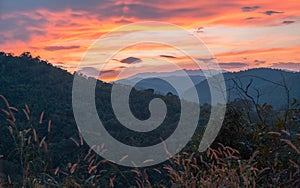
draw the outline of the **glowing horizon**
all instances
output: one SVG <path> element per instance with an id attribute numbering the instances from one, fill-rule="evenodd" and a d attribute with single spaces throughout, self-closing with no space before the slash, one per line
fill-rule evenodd
<path id="1" fill-rule="evenodd" d="M 29 51 L 34 56 L 38 56 L 49 61 L 52 65 L 58 66 L 71 72 L 75 71 L 85 53 L 95 40 L 107 33 L 123 25 L 143 21 L 158 21 L 167 22 L 181 26 L 201 39 L 211 51 L 217 61 L 221 63 L 223 69 L 229 71 L 235 71 L 253 68 L 266 67 L 300 71 L 300 2 L 295 0 L 285 2 L 256 0 L 251 2 L 239 1 L 228 1 L 224 3 L 214 0 L 207 2 L 187 2 L 183 0 L 173 0 L 144 2 L 136 0 L 112 1 L 108 0 L 100 1 L 93 0 L 88 3 L 77 0 L 71 2 L 67 1 L 63 2 L 56 0 L 49 2 L 29 0 L 20 2 L 13 0 L 0 2 L 0 33 L 1 51 L 8 53 L 18 54 Z M 190 69 L 194 69 L 187 62 L 186 58 L 175 53 L 167 47 L 146 45 L 138 48 L 132 47 L 128 52 L 127 56 L 123 54 L 118 57 L 118 61 L 111 61 L 107 67 L 104 80 L 111 81 L 110 73 L 126 67 L 126 63 L 121 66 L 120 61 L 131 57 L 141 60 L 150 56 L 156 58 L 160 56 L 169 60 L 176 61 L 184 67 Z M 153 71 L 164 71 L 169 70 L 161 64 L 157 63 L 159 65 L 153 67 Z M 139 67 L 139 71 L 146 72 L 149 68 Z M 183 41 L 183 45 L 194 45 Z"/>

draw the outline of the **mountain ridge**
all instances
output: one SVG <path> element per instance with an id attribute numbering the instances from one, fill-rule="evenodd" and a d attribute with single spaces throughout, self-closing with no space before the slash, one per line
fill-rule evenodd
<path id="1" fill-rule="evenodd" d="M 280 107 L 284 106 L 288 99 L 291 101 L 293 98 L 300 99 L 300 89 L 298 85 L 300 78 L 300 72 L 281 69 L 269 68 L 255 68 L 232 72 L 224 72 L 223 75 L 227 91 L 228 102 L 233 101 L 239 98 L 250 99 L 251 97 L 259 103 L 269 103 L 275 107 Z M 115 83 L 133 86 L 139 90 L 152 89 L 157 93 L 164 95 L 171 93 L 175 95 L 178 95 L 176 88 L 174 88 L 166 81 L 170 80 L 179 84 L 186 90 L 182 93 L 188 94 L 185 99 L 189 100 L 189 89 L 182 78 L 186 77 L 178 71 L 173 72 L 151 73 L 153 72 L 145 73 L 140 73 L 127 78 L 115 81 Z M 210 104 L 210 90 L 204 73 L 200 70 L 183 70 L 190 78 L 193 82 L 198 92 L 201 104 L 208 103 Z M 249 96 L 245 96 L 244 89 L 251 81 L 251 84 L 248 92 Z M 286 89 L 288 89 L 289 94 L 286 93 Z"/>

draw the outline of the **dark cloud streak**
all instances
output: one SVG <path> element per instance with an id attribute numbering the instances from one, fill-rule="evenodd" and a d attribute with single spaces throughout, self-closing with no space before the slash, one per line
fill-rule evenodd
<path id="1" fill-rule="evenodd" d="M 72 45 L 74 46 L 48 46 L 44 48 L 44 50 L 51 51 L 66 50 L 73 49 L 77 49 L 81 47 L 77 45 Z"/>
<path id="2" fill-rule="evenodd" d="M 169 55 L 168 55 L 160 55 L 160 57 L 169 58 L 173 59 L 177 57 Z"/>
<path id="3" fill-rule="evenodd" d="M 129 64 L 141 63 L 143 61 L 141 59 L 134 57 L 129 57 L 124 59 L 123 58 L 120 62 L 122 63 Z"/>
<path id="4" fill-rule="evenodd" d="M 260 60 L 254 60 L 255 65 L 261 65 L 265 63 L 266 63 L 266 61 Z"/>
<path id="5" fill-rule="evenodd" d="M 260 6 L 244 6 L 246 7 L 242 7 L 241 10 L 244 12 L 251 12 L 256 10 L 260 8 Z"/>
<path id="6" fill-rule="evenodd" d="M 274 14 L 283 14 L 284 12 L 275 11 L 271 10 L 267 10 L 269 11 L 261 12 L 264 14 L 270 16 Z"/>
<path id="7" fill-rule="evenodd" d="M 286 24 L 290 24 L 295 23 L 295 21 L 291 21 L 287 20 L 289 21 L 284 21 L 281 23 Z"/>
<path id="8" fill-rule="evenodd" d="M 249 17 L 245 18 L 245 20 L 251 20 L 258 19 L 258 17 Z"/>

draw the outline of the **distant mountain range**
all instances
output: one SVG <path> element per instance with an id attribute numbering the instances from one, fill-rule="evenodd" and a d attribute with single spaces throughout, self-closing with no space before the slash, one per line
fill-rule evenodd
<path id="1" fill-rule="evenodd" d="M 152 72 L 140 73 L 130 77 L 112 82 L 115 83 L 133 86 L 138 90 L 153 89 L 155 93 L 161 94 L 165 95 L 170 92 L 176 95 L 178 95 L 176 90 L 166 81 L 168 81 L 176 83 L 180 85 L 182 89 L 181 90 L 185 91 L 190 88 L 189 87 L 188 83 L 187 85 L 184 78 L 188 75 L 195 86 L 196 85 L 200 83 L 206 79 L 206 77 L 203 71 L 199 70 L 177 70 L 179 71 L 169 72 Z M 218 72 L 220 71 L 210 70 L 210 71 L 214 72 Z"/>
<path id="2" fill-rule="evenodd" d="M 300 72 L 294 72 L 283 70 L 264 68 L 259 68 L 255 69 L 250 69 L 245 71 L 235 72 L 223 72 L 223 74 L 227 90 L 227 98 L 229 102 L 239 98 L 253 100 L 261 104 L 266 103 L 270 104 L 275 107 L 282 107 L 287 105 L 287 101 L 289 97 L 290 102 L 295 98 L 299 100 L 300 98 Z M 189 99 L 189 95 L 191 91 L 186 84 L 183 78 L 184 74 L 180 71 L 174 71 L 176 72 L 152 73 L 141 73 L 128 78 L 116 81 L 116 83 L 134 86 L 137 90 L 152 89 L 157 93 L 164 94 L 164 95 L 170 92 L 176 95 L 178 95 L 175 89 L 168 83 L 163 80 L 172 80 L 186 89 L 184 93 L 186 99 Z M 210 91 L 206 77 L 201 70 L 184 70 L 193 82 L 198 92 L 200 103 L 211 103 Z M 137 80 L 141 80 L 136 84 L 135 84 Z"/>

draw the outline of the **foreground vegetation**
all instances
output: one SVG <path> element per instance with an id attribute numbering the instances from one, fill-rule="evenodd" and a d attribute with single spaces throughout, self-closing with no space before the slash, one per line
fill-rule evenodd
<path id="1" fill-rule="evenodd" d="M 51 121 L 44 120 L 44 111 L 37 122 L 32 121 L 30 109 L 26 104 L 22 110 L 17 109 L 11 105 L 4 96 L 0 95 L 5 104 L 1 109 L 2 113 L 2 118 L 6 118 L 6 124 L 2 124 L 4 135 L 10 135 L 11 144 L 7 145 L 8 155 L 1 155 L 1 185 L 7 187 L 97 187 L 168 187 L 172 186 L 181 187 L 298 187 L 300 183 L 300 149 L 299 119 L 300 108 L 296 101 L 291 108 L 284 112 L 285 120 L 278 115 L 272 124 L 260 122 L 250 125 L 240 107 L 229 106 L 223 128 L 213 146 L 204 153 L 198 153 L 196 145 L 190 143 L 186 149 L 167 162 L 156 167 L 131 169 L 120 168 L 96 155 L 91 148 L 88 148 L 79 133 L 76 138 L 70 137 L 71 141 L 77 149 L 76 158 L 63 162 L 54 167 L 49 149 L 51 134 Z M 26 118 L 27 124 L 20 124 L 15 117 L 15 113 L 23 113 Z M 195 136 L 192 141 L 196 143 L 202 136 Z M 271 113 L 265 105 L 262 110 L 266 113 Z M 50 147 L 53 151 L 59 146 Z"/>

